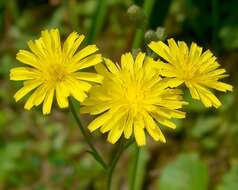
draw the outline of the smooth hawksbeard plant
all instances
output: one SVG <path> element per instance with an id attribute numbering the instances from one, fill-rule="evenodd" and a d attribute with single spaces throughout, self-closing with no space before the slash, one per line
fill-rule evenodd
<path id="1" fill-rule="evenodd" d="M 158 123 L 170 128 L 174 128 L 177 126 L 169 120 L 172 118 L 185 118 L 185 113 L 179 110 L 186 102 L 182 101 L 181 90 L 169 88 L 167 81 L 162 79 L 160 75 L 153 69 L 152 65 L 155 64 L 152 58 L 145 57 L 145 53 L 139 53 L 135 60 L 129 52 L 121 56 L 121 65 L 115 64 L 109 59 L 104 59 L 105 65 L 101 63 L 95 66 L 97 72 L 104 77 L 103 83 L 98 85 L 94 85 L 90 91 L 88 98 L 82 103 L 83 107 L 81 109 L 81 113 L 89 113 L 92 115 L 99 115 L 88 126 L 89 130 L 93 131 L 99 128 L 102 133 L 109 132 L 108 137 L 108 141 L 114 144 L 121 136 L 124 132 L 124 137 L 128 139 L 133 135 L 136 141 L 139 146 L 146 144 L 146 139 L 145 130 L 155 141 L 159 140 L 165 143 L 165 138 L 157 124 Z"/>
<path id="2" fill-rule="evenodd" d="M 146 145 L 146 132 L 156 141 L 166 142 L 165 138 L 160 128 L 160 125 L 174 129 L 176 126 L 171 119 L 176 118 L 180 119 L 185 118 L 185 112 L 180 110 L 186 103 L 182 97 L 182 90 L 175 88 L 184 83 L 188 87 L 193 98 L 200 100 L 207 107 L 218 107 L 222 104 L 209 89 L 210 88 L 225 92 L 232 90 L 232 86 L 228 84 L 218 81 L 227 76 L 225 69 L 221 69 L 214 55 L 208 50 L 202 53 L 202 48 L 193 43 L 189 49 L 184 41 L 176 43 L 173 39 L 168 39 L 168 46 L 162 42 L 151 42 L 148 46 L 162 58 L 155 61 L 155 60 L 140 52 L 134 59 L 130 52 L 121 56 L 121 64 L 115 63 L 106 58 L 102 59 L 101 55 L 96 53 L 99 49 L 94 45 L 89 45 L 78 51 L 80 45 L 85 37 L 74 32 L 69 35 L 65 42 L 61 45 L 60 35 L 57 29 L 43 31 L 40 38 L 34 41 L 29 41 L 28 45 L 31 51 L 21 50 L 17 53 L 17 60 L 26 65 L 23 67 L 17 67 L 10 70 L 10 80 L 24 81 L 24 86 L 14 95 L 15 101 L 19 100 L 28 94 L 30 95 L 26 102 L 24 107 L 28 110 L 43 103 L 43 114 L 47 114 L 51 112 L 52 103 L 55 95 L 60 108 L 70 107 L 70 110 L 82 134 L 90 149 L 90 152 L 95 159 L 105 170 L 107 174 L 107 184 L 108 190 L 112 190 L 112 175 L 116 165 L 123 151 L 135 140 L 137 144 L 132 175 L 131 189 L 135 190 L 135 182 L 136 180 L 139 155 L 139 146 Z M 108 141 L 113 144 L 117 142 L 122 135 L 127 139 L 132 138 L 126 144 L 123 139 L 118 145 L 117 150 L 110 159 L 110 162 L 106 162 L 92 142 L 92 140 L 82 124 L 72 101 L 69 100 L 69 95 L 80 101 L 82 106 L 80 109 L 81 113 L 88 113 L 95 116 L 88 127 L 91 132 L 99 129 L 103 133 L 108 133 Z M 93 66 L 95 67 L 97 73 L 87 72 L 81 70 Z"/>
<path id="3" fill-rule="evenodd" d="M 208 88 L 212 88 L 224 92 L 228 91 L 232 91 L 232 86 L 223 82 L 221 82 L 218 80 L 228 76 L 225 69 L 219 68 L 220 64 L 216 61 L 216 57 L 207 49 L 204 53 L 201 48 L 196 43 L 192 43 L 190 49 L 188 47 L 185 42 L 179 40 L 177 44 L 174 39 L 169 39 L 167 45 L 161 41 L 157 42 L 151 42 L 149 45 L 150 48 L 162 58 L 165 63 L 158 61 L 157 67 L 162 76 L 167 77 L 172 79 L 169 82 L 171 87 L 176 87 L 184 83 L 189 89 L 192 98 L 199 100 L 207 107 L 213 106 L 217 108 L 222 104 L 218 99 Z"/>
<path id="4" fill-rule="evenodd" d="M 43 103 L 43 114 L 47 114 L 51 112 L 52 103 L 55 93 L 59 108 L 65 108 L 69 106 L 68 97 L 72 96 L 80 102 L 84 100 L 87 96 L 87 91 L 91 88 L 91 84 L 88 82 L 94 82 L 99 83 L 102 81 L 103 77 L 98 74 L 94 73 L 79 71 L 85 68 L 96 65 L 102 61 L 101 54 L 94 54 L 99 49 L 94 45 L 89 45 L 79 51 L 77 51 L 85 36 L 80 35 L 75 32 L 71 33 L 62 46 L 58 29 L 55 29 L 42 31 L 41 38 L 34 41 L 29 41 L 28 45 L 31 51 L 21 50 L 17 53 L 17 59 L 28 66 L 12 68 L 10 74 L 10 79 L 13 80 L 20 81 L 24 80 L 24 86 L 16 93 L 14 97 L 16 101 L 20 100 L 24 96 L 34 90 L 26 102 L 25 108 L 29 110 L 34 106 L 37 106 Z"/>

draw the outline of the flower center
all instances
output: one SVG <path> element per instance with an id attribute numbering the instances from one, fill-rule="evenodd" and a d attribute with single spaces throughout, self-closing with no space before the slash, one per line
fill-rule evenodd
<path id="1" fill-rule="evenodd" d="M 197 75 L 199 71 L 197 67 L 195 66 L 193 65 L 195 64 L 189 63 L 189 60 L 187 60 L 187 64 L 183 67 L 185 68 L 182 68 L 182 73 L 179 75 L 183 77 L 181 78 L 185 80 L 185 81 L 189 81 L 194 80 L 194 79 Z"/>
<path id="2" fill-rule="evenodd" d="M 60 82 L 64 80 L 66 75 L 67 75 L 66 69 L 64 65 L 59 63 L 57 64 L 51 64 L 48 68 L 48 76 L 50 81 L 55 82 Z"/>
<path id="3" fill-rule="evenodd" d="M 125 96 L 124 94 L 125 100 L 125 102 L 130 109 L 133 114 L 136 115 L 141 108 L 143 100 L 144 100 L 145 96 L 145 94 L 143 90 L 139 87 L 135 85 L 133 86 L 131 85 L 129 89 L 128 87 L 125 91 Z"/>

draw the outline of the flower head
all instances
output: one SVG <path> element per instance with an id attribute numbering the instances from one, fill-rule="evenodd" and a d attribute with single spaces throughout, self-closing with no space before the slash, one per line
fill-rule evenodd
<path id="1" fill-rule="evenodd" d="M 93 115 L 101 114 L 89 124 L 88 128 L 93 131 L 99 128 L 102 133 L 109 132 L 108 137 L 108 142 L 115 143 L 124 132 L 125 139 L 134 135 L 138 145 L 143 145 L 146 143 L 145 130 L 157 141 L 158 140 L 165 142 L 165 138 L 157 124 L 158 123 L 170 128 L 174 128 L 177 126 L 169 120 L 172 118 L 185 118 L 185 113 L 178 110 L 186 102 L 182 102 L 181 91 L 177 89 L 172 89 L 168 88 L 168 84 L 153 69 L 151 65 L 155 62 L 150 58 L 145 58 L 145 53 L 139 53 L 135 60 L 129 52 L 121 56 L 121 66 L 114 64 L 110 59 L 105 59 L 105 66 L 101 63 L 96 66 L 97 72 L 103 76 L 104 80 L 102 84 L 93 86 L 87 99 L 82 104 L 81 113 L 89 113 Z"/>
<path id="2" fill-rule="evenodd" d="M 25 108 L 29 110 L 34 106 L 37 106 L 43 103 L 43 114 L 48 114 L 51 110 L 53 99 L 55 93 L 59 107 L 64 108 L 68 107 L 68 98 L 71 94 L 76 99 L 81 102 L 87 97 L 86 93 L 92 86 L 87 82 L 101 82 L 103 77 L 94 73 L 79 71 L 82 69 L 98 64 L 102 59 L 100 54 L 94 54 L 99 49 L 94 45 L 90 45 L 77 52 L 78 47 L 84 39 L 84 35 L 79 35 L 75 32 L 70 34 L 62 46 L 61 47 L 60 35 L 58 29 L 53 29 L 49 31 L 48 30 L 42 31 L 41 37 L 33 42 L 29 40 L 28 45 L 31 51 L 21 50 L 17 53 L 16 59 L 25 64 L 27 66 L 13 68 L 10 72 L 10 79 L 18 81 L 25 80 L 24 85 L 14 96 L 15 100 L 18 101 L 27 94 L 34 90 L 26 102 Z"/>
<path id="3" fill-rule="evenodd" d="M 161 63 L 156 67 L 160 68 L 160 71 L 163 76 L 171 78 L 170 82 L 171 86 L 176 87 L 183 83 L 189 88 L 192 98 L 199 100 L 207 107 L 213 106 L 217 108 L 222 104 L 218 99 L 208 88 L 212 88 L 224 92 L 228 91 L 232 91 L 232 86 L 223 82 L 221 82 L 218 80 L 228 76 L 225 69 L 221 68 L 215 57 L 209 50 L 202 52 L 202 48 L 198 46 L 194 43 L 192 43 L 190 49 L 188 47 L 185 42 L 180 41 L 179 40 L 177 44 L 173 39 L 168 39 L 168 46 L 161 41 L 157 42 L 152 42 L 148 45 L 151 49 L 168 63 L 159 62 Z"/>

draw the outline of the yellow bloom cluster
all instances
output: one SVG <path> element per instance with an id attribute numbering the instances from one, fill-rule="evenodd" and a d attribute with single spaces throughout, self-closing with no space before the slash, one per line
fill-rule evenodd
<path id="1" fill-rule="evenodd" d="M 85 37 L 74 32 L 69 35 L 65 42 L 61 46 L 60 35 L 57 29 L 43 31 L 41 36 L 38 40 L 27 42 L 31 51 L 21 50 L 17 53 L 17 60 L 27 65 L 26 66 L 13 68 L 10 72 L 10 80 L 24 80 L 24 86 L 14 95 L 16 102 L 29 93 L 32 92 L 25 105 L 26 110 L 43 103 L 43 114 L 48 114 L 51 110 L 53 100 L 55 95 L 60 108 L 65 108 L 69 106 L 68 99 L 70 95 L 82 103 L 81 113 L 87 113 L 98 116 L 88 125 L 89 131 L 94 131 L 99 128 L 102 133 L 108 132 L 108 141 L 114 144 L 123 135 L 127 139 L 134 135 L 136 141 L 139 146 L 146 144 L 146 131 L 155 141 L 165 142 L 165 138 L 157 124 L 174 129 L 177 126 L 170 120 L 173 118 L 185 118 L 185 113 L 180 110 L 186 103 L 182 97 L 182 91 L 176 88 L 183 83 L 188 87 L 192 97 L 202 102 L 207 107 L 218 107 L 222 104 L 213 93 L 207 88 L 212 88 L 223 92 L 232 91 L 232 86 L 228 84 L 218 81 L 227 76 L 225 69 L 220 68 L 215 56 L 208 50 L 202 53 L 202 48 L 193 43 L 189 49 L 185 42 L 176 42 L 172 39 L 168 39 L 168 45 L 162 42 L 150 42 L 149 47 L 161 57 L 157 61 L 140 52 L 134 59 L 131 53 L 126 53 L 121 56 L 120 64 L 116 63 L 95 53 L 99 49 L 94 45 L 89 45 L 79 51 L 76 51 Z M 96 73 L 81 71 L 83 69 L 95 65 Z"/>

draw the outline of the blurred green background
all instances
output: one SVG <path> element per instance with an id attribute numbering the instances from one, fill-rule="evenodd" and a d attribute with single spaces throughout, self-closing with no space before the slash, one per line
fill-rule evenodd
<path id="1" fill-rule="evenodd" d="M 87 147 L 70 113 L 66 110 L 54 109 L 52 114 L 48 116 L 42 116 L 40 107 L 28 112 L 23 109 L 24 101 L 16 104 L 13 98 L 14 93 L 22 84 L 9 81 L 9 69 L 20 65 L 15 59 L 16 52 L 20 49 L 24 49 L 28 40 L 38 38 L 42 29 L 59 28 L 63 38 L 73 31 L 85 34 L 88 38 L 86 43 L 96 43 L 102 54 L 114 60 L 118 60 L 121 54 L 131 49 L 135 33 L 138 29 L 147 25 L 147 29 L 155 30 L 158 26 L 165 27 L 167 36 L 188 42 L 194 41 L 205 48 L 211 49 L 218 58 L 221 65 L 226 68 L 231 77 L 224 80 L 234 86 L 234 92 L 225 94 L 217 93 L 224 105 L 219 109 L 206 109 L 198 102 L 192 101 L 186 93 L 184 98 L 191 103 L 185 108 L 187 112 L 187 118 L 177 123 L 178 127 L 175 131 L 163 129 L 167 139 L 167 144 L 157 143 L 148 138 L 148 146 L 144 147 L 139 162 L 137 190 L 238 190 L 238 94 L 237 90 L 238 74 L 238 0 L 155 0 L 150 20 L 144 20 L 143 24 L 132 22 L 128 15 L 127 10 L 132 4 L 143 5 L 144 0 L 28 0 L 0 0 L 0 120 L 0 190 L 104 190 L 105 186 L 105 172 L 93 159 L 87 151 Z M 113 185 L 115 190 L 126 190 L 130 179 L 131 169 L 131 164 L 133 160 L 133 144 L 123 155 L 115 171 Z M 106 159 L 113 153 L 114 146 L 107 143 L 104 136 L 98 133 L 94 133 L 93 140 Z M 142 39 L 141 49 L 146 51 L 146 43 L 148 39 Z M 89 118 L 83 117 L 86 126 Z"/>

